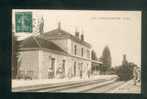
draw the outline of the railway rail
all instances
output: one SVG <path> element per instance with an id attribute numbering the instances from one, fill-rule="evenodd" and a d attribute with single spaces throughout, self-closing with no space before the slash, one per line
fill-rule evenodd
<path id="1" fill-rule="evenodd" d="M 107 79 L 98 79 L 90 81 L 91 80 L 87 81 L 80 81 L 70 82 L 66 82 L 51 84 L 38 85 L 23 87 L 13 88 L 12 91 L 15 92 L 82 92 L 80 93 L 91 92 L 91 91 L 94 92 L 91 90 L 102 89 L 100 88 L 108 86 L 115 83 L 116 81 L 117 83 L 117 78 L 112 78 L 114 79 L 105 80 Z M 107 88 L 103 88 L 105 89 Z"/>

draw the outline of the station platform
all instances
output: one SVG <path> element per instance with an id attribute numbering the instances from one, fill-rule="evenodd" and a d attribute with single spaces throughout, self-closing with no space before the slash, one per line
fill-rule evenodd
<path id="1" fill-rule="evenodd" d="M 67 79 L 69 78 L 61 79 L 45 79 L 31 80 L 26 80 L 22 79 L 16 80 L 18 79 L 13 79 L 11 85 L 12 83 L 12 88 L 23 87 L 33 86 L 37 85 L 52 84 L 62 83 L 69 82 L 67 83 L 74 82 L 82 82 L 95 80 L 99 79 L 110 80 L 114 78 L 118 78 L 117 77 L 116 75 L 99 75 L 95 76 L 91 76 L 90 78 L 82 78 L 84 79 L 79 78 L 75 78 Z"/>

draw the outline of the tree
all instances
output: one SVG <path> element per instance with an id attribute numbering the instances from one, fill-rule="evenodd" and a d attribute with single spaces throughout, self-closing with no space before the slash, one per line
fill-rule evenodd
<path id="1" fill-rule="evenodd" d="M 98 60 L 96 53 L 93 49 L 91 52 L 91 59 L 94 60 Z"/>
<path id="2" fill-rule="evenodd" d="M 103 51 L 102 56 L 100 59 L 101 59 L 101 61 L 103 64 L 101 68 L 101 71 L 105 73 L 107 71 L 111 68 L 111 55 L 110 50 L 108 46 L 106 46 Z"/>

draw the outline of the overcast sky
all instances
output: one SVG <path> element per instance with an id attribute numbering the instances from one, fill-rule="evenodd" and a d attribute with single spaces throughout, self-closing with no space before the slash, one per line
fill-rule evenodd
<path id="1" fill-rule="evenodd" d="M 59 21 L 61 22 L 61 28 L 64 30 L 69 32 L 74 35 L 74 34 L 76 27 L 78 31 L 84 33 L 85 39 L 86 41 L 90 43 L 97 54 L 98 57 L 100 57 L 105 46 L 109 46 L 111 53 L 112 60 L 112 64 L 113 66 L 118 65 L 120 65 L 122 61 L 122 55 L 125 54 L 127 55 L 127 60 L 131 62 L 133 62 L 140 66 L 141 62 L 141 12 L 139 11 L 92 11 L 68 10 L 28 10 L 33 12 L 33 17 L 43 17 L 45 21 L 44 24 L 44 31 L 49 31 L 56 28 Z M 24 10 L 18 10 L 22 12 Z"/>

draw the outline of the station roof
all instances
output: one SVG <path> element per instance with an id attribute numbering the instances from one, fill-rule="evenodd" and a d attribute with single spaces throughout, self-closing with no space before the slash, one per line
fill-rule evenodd
<path id="1" fill-rule="evenodd" d="M 85 41 L 83 41 L 69 33 L 70 32 L 63 31 L 65 30 L 59 29 L 58 28 L 51 31 L 47 32 L 46 32 L 40 35 L 39 36 L 49 40 L 56 39 L 67 39 L 68 38 L 72 40 L 85 46 L 89 48 L 91 48 L 91 45 Z"/>
<path id="2" fill-rule="evenodd" d="M 21 48 L 44 48 L 53 50 L 62 52 L 67 53 L 57 45 L 55 44 L 51 41 L 46 40 L 39 37 L 31 36 L 25 39 L 26 40 L 21 41 Z"/>

